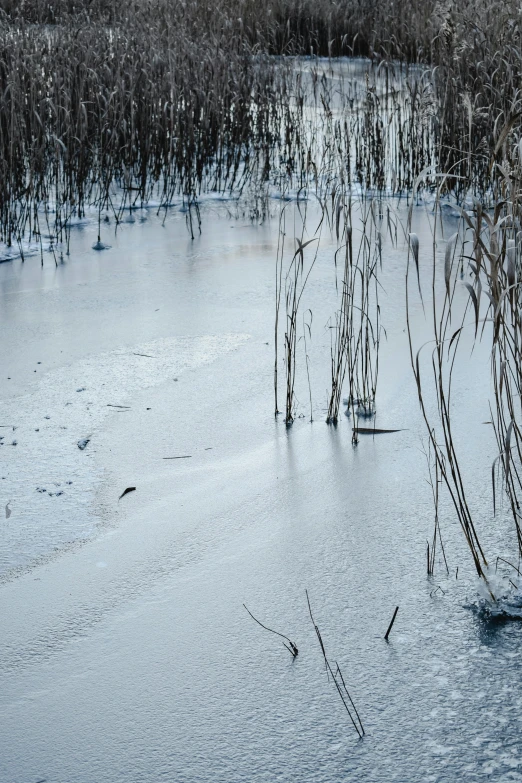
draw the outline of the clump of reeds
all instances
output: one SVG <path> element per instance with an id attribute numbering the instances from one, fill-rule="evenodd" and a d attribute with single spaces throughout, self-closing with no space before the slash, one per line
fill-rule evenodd
<path id="1" fill-rule="evenodd" d="M 431 318 L 433 326 L 433 340 L 414 351 L 410 320 L 410 271 L 414 265 L 416 281 L 421 295 L 420 250 L 418 237 L 411 232 L 406 279 L 406 317 L 411 359 L 422 415 L 426 424 L 434 460 L 437 466 L 436 479 L 440 476 L 448 490 L 460 525 L 473 560 L 477 573 L 486 583 L 492 596 L 487 575 L 488 565 L 468 502 L 452 427 L 451 398 L 452 378 L 457 352 L 461 339 L 467 307 L 458 325 L 452 322 L 452 308 L 457 280 L 455 269 L 459 266 L 458 233 L 447 239 L 443 272 L 444 278 L 444 292 L 441 303 L 437 297 L 437 264 L 435 239 L 437 228 L 435 223 L 432 253 L 431 286 Z M 431 386 L 436 396 L 439 427 L 435 428 L 430 420 L 424 394 L 426 382 L 421 369 L 421 353 L 424 348 L 431 348 Z M 478 330 L 478 309 L 475 309 L 475 317 Z M 428 555 L 428 570 L 432 570 Z M 475 298 L 477 294 L 469 287 Z"/>
<path id="2" fill-rule="evenodd" d="M 349 392 L 347 404 L 358 416 L 368 417 L 374 414 L 378 375 L 378 358 L 380 338 L 380 311 L 378 301 L 378 287 L 377 272 L 381 257 L 381 242 L 379 208 L 373 199 L 360 201 L 360 232 L 357 254 L 353 250 L 353 231 L 351 223 L 351 199 L 346 206 L 343 199 L 337 202 L 335 212 L 335 227 L 337 238 L 344 240 L 336 255 L 344 256 L 340 312 L 336 314 L 333 335 L 331 357 L 331 390 L 327 418 L 327 423 L 337 423 L 344 379 L 347 374 Z M 339 229 L 342 217 L 342 237 Z"/>
<path id="3" fill-rule="evenodd" d="M 296 249 L 292 257 L 284 279 L 286 315 L 286 322 L 284 336 L 284 359 L 286 374 L 285 422 L 288 427 L 294 420 L 294 392 L 296 373 L 296 362 L 300 305 L 307 282 L 317 258 L 317 247 L 309 262 L 305 262 L 305 249 L 312 243 L 316 242 L 317 238 L 305 240 L 295 237 Z M 276 291 L 276 326 L 275 341 L 276 351 L 274 383 L 275 389 L 276 415 L 278 413 L 277 404 L 277 356 L 279 303 L 281 295 L 283 258 L 283 244 L 281 244 L 281 252 L 276 269 L 277 286 Z"/>
<path id="4" fill-rule="evenodd" d="M 492 322 L 491 371 L 494 395 L 491 407 L 492 424 L 498 447 L 498 455 L 492 465 L 493 510 L 496 511 L 499 486 L 495 479 L 498 467 L 501 471 L 503 488 L 509 503 L 518 545 L 518 556 L 522 556 L 522 409 L 521 404 L 522 382 L 522 300 L 521 284 L 522 278 L 521 246 L 522 228 L 519 195 L 522 178 L 522 151 L 520 144 L 511 149 L 506 146 L 507 134 L 501 132 L 499 137 L 504 147 L 503 161 L 499 166 L 501 176 L 495 209 L 490 213 L 476 200 L 473 212 L 463 212 L 463 219 L 470 238 L 471 251 L 468 256 L 468 266 L 472 281 L 467 286 L 476 316 L 476 332 L 479 327 L 479 314 L 484 291 L 487 297 L 485 317 Z"/>

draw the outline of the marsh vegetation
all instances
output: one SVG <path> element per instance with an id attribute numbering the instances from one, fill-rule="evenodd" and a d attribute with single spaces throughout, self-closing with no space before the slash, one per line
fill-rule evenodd
<path id="1" fill-rule="evenodd" d="M 502 767 L 506 780 L 521 761 L 500 757 L 500 742 L 519 744 L 521 694 L 512 684 L 521 661 L 516 623 L 489 624 L 491 617 L 522 618 L 522 9 L 512 0 L 0 0 L 0 269 L 5 375 L 5 523 L 0 579 L 16 578 L 42 562 L 51 565 L 3 593 L 7 628 L 0 666 L 5 672 L 5 733 L 18 741 L 6 753 L 9 777 L 77 779 L 78 759 L 102 781 L 163 774 L 212 781 L 289 776 L 312 781 L 347 779 L 387 782 L 395 758 L 397 780 L 483 779 Z M 19 345 L 33 345 L 42 353 L 28 371 Z M 89 689 L 71 687 L 69 722 L 66 688 L 93 672 Z M 98 769 L 83 755 L 102 747 Z M 484 710 L 483 692 L 502 708 Z"/>
<path id="2" fill-rule="evenodd" d="M 447 174 L 446 187 L 462 198 L 470 185 L 478 194 L 490 193 L 491 158 L 498 158 L 519 127 L 518 83 L 522 67 L 517 51 L 520 9 L 512 2 L 451 5 L 440 2 L 414 2 L 404 10 L 393 4 L 338 3 L 280 0 L 262 5 L 238 0 L 221 0 L 217 3 L 144 0 L 121 5 L 108 0 L 87 3 L 2 0 L 0 37 L 0 157 L 1 161 L 0 222 L 2 237 L 7 246 L 46 235 L 67 246 L 71 223 L 90 210 L 121 220 L 122 211 L 151 202 L 166 210 L 177 194 L 187 201 L 190 231 L 198 231 L 198 196 L 207 191 L 242 193 L 249 184 L 256 195 L 255 214 L 264 214 L 262 193 L 268 185 L 318 188 L 324 197 L 339 186 L 405 193 L 412 190 L 416 177 L 428 166 Z M 370 55 L 372 65 L 357 84 L 337 84 L 313 58 L 341 55 Z M 312 57 L 304 72 L 279 55 Z"/>
<path id="3" fill-rule="evenodd" d="M 427 461 L 435 509 L 434 532 L 427 549 L 427 574 L 435 573 L 438 548 L 447 566 L 439 518 L 440 487 L 446 487 L 477 572 L 495 602 L 500 594 L 491 577 L 491 562 L 507 564 L 511 584 L 517 589 L 522 548 L 522 330 L 520 281 L 522 276 L 520 192 L 522 187 L 520 6 L 511 1 L 449 3 L 441 0 L 408 4 L 295 0 L 193 2 L 145 0 L 120 4 L 110 0 L 0 1 L 0 238 L 5 258 L 50 252 L 57 265 L 69 251 L 73 226 L 88 218 L 98 222 L 96 249 L 104 249 L 107 231 L 141 208 L 153 208 L 167 221 L 172 205 L 182 203 L 191 238 L 202 230 L 200 203 L 209 192 L 229 198 L 236 211 L 258 222 L 275 215 L 280 229 L 275 274 L 274 407 L 289 427 L 304 409 L 296 396 L 296 377 L 305 374 L 312 420 L 314 389 L 308 368 L 314 328 L 326 328 L 330 336 L 325 421 L 335 427 L 344 411 L 350 419 L 355 446 L 361 433 L 393 432 L 377 426 L 379 352 L 386 335 L 386 293 L 379 278 L 387 261 L 383 241 L 403 250 L 406 303 L 403 322 L 409 337 L 412 369 L 428 439 Z M 453 422 L 452 379 L 459 371 L 462 342 L 469 332 L 473 341 L 490 342 L 491 422 L 498 453 L 491 467 L 492 514 L 508 499 L 516 547 L 487 556 L 480 532 L 488 520 L 478 518 L 469 497 Z M 326 325 L 318 324 L 305 296 L 326 236 L 333 238 L 331 308 Z M 413 300 L 432 323 L 432 342 L 418 347 L 408 319 Z M 431 227 L 431 247 L 424 246 L 412 227 L 413 204 L 425 204 Z M 446 236 L 442 214 L 448 208 L 456 217 L 454 234 Z M 287 217 L 288 204 L 298 204 L 299 224 Z"/>

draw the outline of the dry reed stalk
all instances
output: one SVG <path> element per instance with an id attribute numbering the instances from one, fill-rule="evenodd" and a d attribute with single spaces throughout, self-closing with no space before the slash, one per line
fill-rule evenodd
<path id="1" fill-rule="evenodd" d="M 336 670 L 334 671 L 326 654 L 325 646 L 319 629 L 312 614 L 311 605 L 307 589 L 305 592 L 310 616 L 321 650 L 324 659 L 326 672 L 331 676 L 337 691 L 354 728 L 361 739 L 364 736 L 365 732 L 361 719 L 346 685 L 343 675 L 337 662 L 335 662 Z"/>
<path id="2" fill-rule="evenodd" d="M 247 612 L 253 620 L 265 630 L 280 637 L 284 639 L 288 642 L 288 646 L 284 641 L 283 646 L 289 651 L 294 659 L 298 656 L 298 649 L 294 642 L 291 641 L 287 636 L 267 627 L 256 618 L 254 616 L 250 611 L 244 603 L 243 605 Z"/>
<path id="3" fill-rule="evenodd" d="M 431 314 L 434 336 L 431 366 L 433 387 L 436 394 L 441 443 L 429 419 L 423 391 L 424 387 L 421 373 L 420 356 L 423 346 L 414 354 L 410 317 L 409 275 L 412 255 L 418 269 L 419 265 L 419 242 L 416 235 L 410 235 L 410 251 L 408 255 L 406 278 L 406 315 L 411 364 L 415 378 L 421 411 L 427 428 L 434 459 L 437 466 L 437 473 L 443 480 L 448 490 L 478 575 L 483 579 L 493 599 L 495 599 L 487 575 L 488 562 L 485 557 L 468 503 L 452 430 L 451 399 L 452 374 L 468 307 L 466 307 L 460 324 L 456 330 L 451 320 L 453 300 L 457 281 L 454 272 L 456 265 L 456 253 L 458 234 L 451 237 L 446 244 L 444 271 L 444 294 L 441 305 L 437 302 L 436 222 L 433 231 L 431 299 Z M 436 211 L 440 207 L 437 200 Z"/>

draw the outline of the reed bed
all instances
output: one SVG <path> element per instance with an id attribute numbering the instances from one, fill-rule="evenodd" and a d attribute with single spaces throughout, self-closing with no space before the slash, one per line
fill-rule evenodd
<path id="1" fill-rule="evenodd" d="M 198 196 L 205 191 L 243 193 L 250 185 L 257 198 L 270 186 L 313 189 L 324 201 L 338 187 L 407 194 L 422 170 L 451 172 L 444 185 L 461 197 L 471 188 L 481 198 L 491 194 L 491 156 L 500 160 L 503 144 L 518 137 L 521 113 L 518 87 L 522 73 L 519 39 L 522 11 L 513 0 L 452 5 L 441 0 L 414 1 L 405 8 L 391 2 L 271 0 L 261 6 L 251 0 L 186 1 L 138 0 L 121 5 L 111 0 L 0 1 L 0 233 L 7 246 L 33 239 L 67 246 L 71 223 L 92 211 L 98 215 L 100 228 L 106 214 L 121 221 L 122 211 L 151 202 L 166 210 L 176 196 L 185 198 L 191 234 L 199 229 Z M 313 60 L 305 76 L 276 55 L 364 55 L 372 58 L 363 89 L 335 80 Z M 253 213 L 262 217 L 266 212 L 264 205 Z"/>
<path id="2" fill-rule="evenodd" d="M 241 190 L 247 180 L 261 175 L 279 141 L 272 132 L 281 122 L 279 113 L 285 110 L 280 97 L 286 95 L 285 70 L 240 45 L 230 48 L 225 37 L 202 37 L 196 48 L 184 29 L 163 24 L 160 16 L 141 25 L 141 11 L 120 24 L 70 22 L 57 26 L 11 23 L 0 26 L 0 234 L 7 246 L 46 234 L 54 242 L 67 243 L 71 224 L 89 213 L 110 213 L 118 223 L 124 209 L 156 200 L 159 208 L 167 208 L 177 194 L 183 196 L 189 206 L 196 205 L 201 190 Z"/>
<path id="3" fill-rule="evenodd" d="M 434 338 L 415 352 L 409 316 L 411 289 L 417 286 L 422 297 L 419 269 L 419 241 L 415 234 L 410 234 L 410 254 L 406 277 L 407 321 L 411 361 L 422 413 L 429 436 L 428 464 L 435 508 L 435 525 L 432 543 L 427 546 L 428 573 L 433 574 L 438 537 L 447 569 L 438 516 L 439 502 L 439 484 L 441 479 L 448 490 L 478 575 L 483 579 L 493 600 L 498 598 L 492 585 L 491 570 L 479 537 L 477 522 L 471 511 L 452 424 L 452 376 L 459 366 L 458 356 L 459 346 L 465 333 L 470 333 L 473 340 L 490 340 L 490 367 L 484 370 L 490 375 L 493 395 L 490 401 L 491 421 L 498 449 L 498 455 L 491 466 L 493 516 L 507 498 L 512 519 L 517 550 L 496 559 L 508 564 L 519 576 L 519 568 L 512 563 L 522 557 L 522 405 L 522 361 L 521 282 L 522 278 L 521 245 L 522 229 L 519 199 L 522 156 L 520 144 L 512 147 L 506 144 L 507 132 L 500 131 L 504 147 L 502 164 L 498 164 L 501 177 L 496 181 L 495 206 L 489 210 L 476 198 L 471 209 L 462 209 L 458 231 L 447 239 L 443 266 L 436 260 L 438 201 L 436 205 L 432 247 L 431 314 Z M 454 300 L 458 285 L 466 287 L 469 298 L 465 308 L 455 311 Z M 426 401 L 427 388 L 436 395 L 437 416 L 430 418 Z M 431 351 L 430 371 L 423 371 L 422 352 Z M 442 277 L 444 282 L 442 298 L 437 297 Z M 518 585 L 510 579 L 510 584 L 518 590 Z"/>

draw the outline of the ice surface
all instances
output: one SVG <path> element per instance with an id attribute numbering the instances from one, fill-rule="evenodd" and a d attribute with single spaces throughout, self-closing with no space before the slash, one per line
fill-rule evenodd
<path id="1" fill-rule="evenodd" d="M 189 370 L 213 361 L 217 357 L 243 344 L 247 335 L 226 335 L 160 339 L 134 346 L 132 350 L 120 349 L 94 356 L 46 373 L 32 393 L 0 401 L 0 421 L 13 423 L 5 431 L 15 429 L 17 438 L 8 444 L 17 446 L 3 462 L 3 476 L 0 489 L 4 497 L 12 498 L 12 515 L 8 523 L 3 525 L 0 547 L 0 579 L 41 559 L 55 554 L 59 549 L 90 537 L 102 521 L 93 507 L 95 491 L 103 475 L 103 468 L 88 458 L 96 447 L 96 435 L 106 418 L 126 409 L 122 406 L 134 392 L 159 385 Z M 48 489 L 55 482 L 70 482 L 66 490 L 52 492 Z M 77 396 L 76 392 L 83 389 L 84 393 Z"/>
<path id="2" fill-rule="evenodd" d="M 369 438 L 351 446 L 352 421 L 344 416 L 334 429 L 323 422 L 330 356 L 329 318 L 335 305 L 334 241 L 325 236 L 303 305 L 315 312 L 310 354 L 314 422 L 306 415 L 289 429 L 273 415 L 273 315 L 277 220 L 262 227 L 231 222 L 225 210 L 206 215 L 203 235 L 191 243 L 183 220 L 135 222 L 110 235 L 112 249 L 101 255 L 92 250 L 98 227 L 89 224 L 77 232 L 69 262 L 56 268 L 52 256 L 0 267 L 1 383 L 0 500 L 13 510 L 0 526 L 5 583 L 0 586 L 0 780 L 19 783 L 46 779 L 58 783 L 155 783 L 160 780 L 196 783 L 338 783 L 521 781 L 522 624 L 500 622 L 465 607 L 478 601 L 472 565 L 450 505 L 441 500 L 440 519 L 451 573 L 438 556 L 434 577 L 426 577 L 425 548 L 434 526 L 422 439 L 424 434 L 403 329 L 405 247 L 384 246 L 382 317 L 389 339 L 382 343 L 376 425 L 404 430 L 385 439 Z M 455 374 L 454 403 L 462 412 L 453 425 L 457 446 L 465 445 L 463 464 L 469 498 L 486 550 L 497 552 L 510 540 L 502 513 L 492 522 L 489 470 L 495 447 L 490 428 L 475 425 L 487 417 L 488 384 L 481 383 L 482 361 L 489 367 L 489 351 L 463 348 L 465 372 Z M 330 658 L 339 662 L 368 734 L 359 742 L 325 670 L 322 655 L 307 611 L 306 588 Z M 243 602 L 258 616 L 290 636 L 300 649 L 296 660 L 245 614 Z M 302 363 L 296 386 L 300 413 L 308 414 L 308 381 Z M 418 340 L 430 339 L 421 306 L 411 317 Z M 426 247 L 426 217 L 422 209 L 413 211 L 413 227 Z M 396 605 L 401 607 L 388 644 L 382 639 Z M 130 484 L 138 489 L 118 504 L 117 497 Z M 84 452 L 76 443 L 91 436 Z"/>

